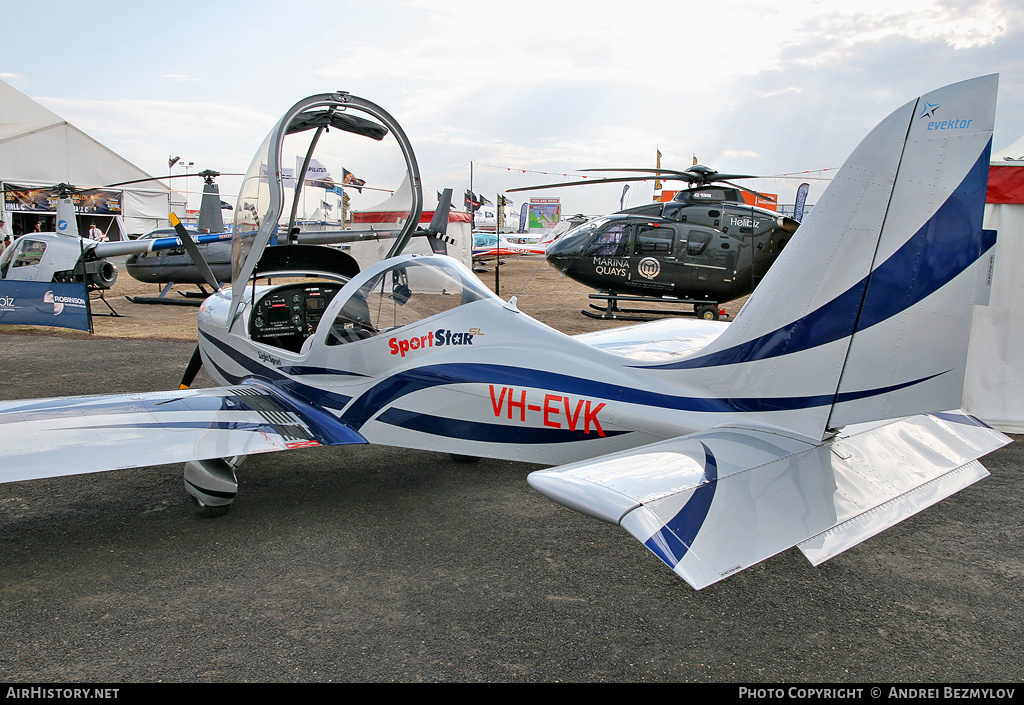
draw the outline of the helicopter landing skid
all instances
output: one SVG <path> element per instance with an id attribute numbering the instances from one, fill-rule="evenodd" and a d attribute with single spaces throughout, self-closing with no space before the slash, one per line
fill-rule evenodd
<path id="1" fill-rule="evenodd" d="M 130 302 L 138 304 L 157 304 L 198 307 L 202 305 L 203 301 L 194 299 L 178 299 L 154 297 L 126 297 Z"/>
<path id="2" fill-rule="evenodd" d="M 605 301 L 603 306 L 590 303 L 590 308 L 601 313 L 582 309 L 581 314 L 592 318 L 608 320 L 643 321 L 655 320 L 669 316 L 693 316 L 707 320 L 718 320 L 729 317 L 717 303 L 700 300 L 681 299 L 669 297 L 641 296 L 637 295 L 619 295 L 603 293 L 592 293 L 588 298 Z M 634 308 L 619 308 L 619 301 L 626 301 L 644 303 L 681 304 L 691 306 L 693 310 L 652 309 Z"/>
<path id="3" fill-rule="evenodd" d="M 130 302 L 140 304 L 160 304 L 184 306 L 201 306 L 203 301 L 209 295 L 203 287 L 199 286 L 200 292 L 177 292 L 186 298 L 180 299 L 176 299 L 166 296 L 170 291 L 175 282 L 169 282 L 157 297 L 153 297 L 125 296 Z"/>

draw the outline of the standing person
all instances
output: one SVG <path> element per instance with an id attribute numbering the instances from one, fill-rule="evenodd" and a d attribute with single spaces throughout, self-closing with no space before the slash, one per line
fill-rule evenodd
<path id="1" fill-rule="evenodd" d="M 88 231 L 88 235 L 91 240 L 99 241 L 100 242 L 107 241 L 107 237 L 103 231 L 98 228 L 95 223 L 91 223 Z"/>
<path id="2" fill-rule="evenodd" d="M 11 244 L 11 234 L 3 218 L 0 218 L 0 253 Z"/>

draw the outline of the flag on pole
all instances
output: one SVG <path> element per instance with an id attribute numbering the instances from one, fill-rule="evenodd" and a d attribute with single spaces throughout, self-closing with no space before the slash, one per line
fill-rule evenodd
<path id="1" fill-rule="evenodd" d="M 331 188 L 334 184 L 331 175 L 326 167 L 317 160 L 311 158 L 306 168 L 305 176 L 303 180 L 306 185 L 323 188 Z M 296 173 L 300 173 L 302 168 L 303 158 L 296 156 Z"/>
<path id="2" fill-rule="evenodd" d="M 797 191 L 794 213 L 794 219 L 799 222 L 803 220 L 807 196 L 809 189 L 809 184 L 805 183 L 801 183 Z"/>
<path id="3" fill-rule="evenodd" d="M 343 184 L 347 186 L 351 186 L 357 189 L 362 194 L 362 186 L 364 186 L 366 182 L 356 177 L 350 172 L 343 168 Z"/>
<path id="4" fill-rule="evenodd" d="M 480 197 L 476 196 L 473 192 L 467 189 L 465 193 L 465 201 L 464 199 L 465 206 L 468 212 L 476 212 L 483 204 L 485 200 Z"/>

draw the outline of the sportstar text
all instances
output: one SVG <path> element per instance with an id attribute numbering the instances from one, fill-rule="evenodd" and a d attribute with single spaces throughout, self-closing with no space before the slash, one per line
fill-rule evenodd
<path id="1" fill-rule="evenodd" d="M 457 332 L 444 329 L 429 332 L 425 335 L 408 338 L 391 338 L 388 342 L 392 355 L 399 355 L 403 357 L 411 351 L 434 347 L 439 347 L 447 345 L 455 346 L 466 345 L 472 345 L 474 337 L 478 335 L 483 335 L 479 328 L 472 328 L 464 332 Z"/>

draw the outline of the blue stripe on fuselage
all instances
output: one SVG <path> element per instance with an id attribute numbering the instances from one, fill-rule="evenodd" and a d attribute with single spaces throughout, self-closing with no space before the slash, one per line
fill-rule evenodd
<path id="1" fill-rule="evenodd" d="M 344 408 L 351 400 L 349 396 L 326 391 L 317 387 L 305 384 L 274 369 L 264 365 L 211 335 L 201 332 L 201 336 L 220 350 L 250 374 L 245 377 L 230 374 L 221 365 L 213 365 L 221 375 L 232 384 L 240 384 L 249 376 L 265 379 L 274 386 L 298 397 L 307 403 L 316 406 L 339 410 Z M 316 367 L 314 374 L 327 374 L 331 372 Z M 334 374 L 344 374 L 339 371 Z"/>
<path id="2" fill-rule="evenodd" d="M 482 363 L 446 363 L 405 370 L 382 380 L 355 399 L 300 382 L 264 365 L 205 332 L 203 337 L 255 377 L 265 379 L 274 387 L 287 391 L 311 406 L 342 410 L 340 420 L 351 429 L 358 431 L 368 421 L 399 399 L 419 391 L 439 386 L 472 383 L 534 388 L 592 398 L 676 411 L 719 413 L 788 411 L 817 407 L 883 394 L 919 383 L 934 376 L 881 388 L 845 393 L 836 398 L 831 394 L 785 397 L 706 398 L 678 396 L 533 369 Z M 232 375 L 215 363 L 216 370 L 226 379 L 237 385 L 249 378 Z"/>
<path id="3" fill-rule="evenodd" d="M 938 375 L 881 388 L 841 394 L 837 399 L 831 394 L 804 396 L 765 398 L 756 397 L 719 399 L 685 397 L 636 389 L 632 387 L 594 381 L 540 370 L 479 363 L 450 363 L 423 367 L 401 372 L 376 384 L 355 400 L 342 414 L 341 421 L 358 430 L 376 414 L 401 398 L 419 391 L 438 386 L 473 383 L 535 388 L 593 398 L 670 410 L 711 413 L 784 411 L 829 405 L 836 401 L 843 402 L 887 393 L 925 381 Z"/>

